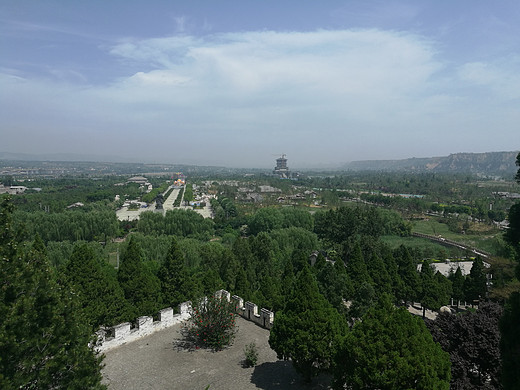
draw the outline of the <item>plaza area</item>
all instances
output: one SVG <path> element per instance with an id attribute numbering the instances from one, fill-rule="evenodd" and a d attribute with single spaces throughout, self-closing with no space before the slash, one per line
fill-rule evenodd
<path id="1" fill-rule="evenodd" d="M 200 349 L 189 349 L 183 343 L 179 324 L 138 340 L 116 348 L 107 352 L 103 371 L 104 383 L 108 385 L 109 390 L 168 389 L 204 390 L 209 384 L 209 390 L 286 389 L 328 389 L 329 378 L 320 377 L 314 380 L 312 384 L 305 384 L 292 366 L 291 362 L 278 360 L 275 353 L 268 345 L 269 331 L 241 318 L 237 318 L 238 330 L 233 345 L 222 351 L 216 352 Z M 251 368 L 244 368 L 244 347 L 254 341 L 258 347 L 259 355 L 258 364 Z"/>

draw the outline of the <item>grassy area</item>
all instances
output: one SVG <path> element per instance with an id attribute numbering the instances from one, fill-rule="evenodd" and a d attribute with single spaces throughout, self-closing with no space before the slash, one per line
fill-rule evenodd
<path id="1" fill-rule="evenodd" d="M 453 258 L 464 257 L 464 252 L 457 248 L 450 248 L 423 238 L 415 237 L 385 236 L 380 239 L 386 244 L 393 249 L 403 245 L 409 248 L 420 250 L 425 257 L 435 260 L 436 259 Z"/>
<path id="2" fill-rule="evenodd" d="M 470 231 L 466 234 L 458 233 L 450 231 L 447 225 L 439 222 L 433 219 L 428 220 L 414 221 L 412 231 L 419 233 L 437 236 L 441 236 L 452 241 L 459 242 L 474 248 L 480 249 L 491 253 L 497 255 L 502 246 L 501 240 L 502 232 L 496 229 L 492 226 L 481 224 L 472 224 Z"/>
<path id="3" fill-rule="evenodd" d="M 449 230 L 447 225 L 432 219 L 429 220 L 424 220 L 414 221 L 412 231 L 415 232 L 430 235 L 436 236 L 441 235 L 442 237 L 451 239 L 455 241 L 461 234 L 454 233 Z"/>

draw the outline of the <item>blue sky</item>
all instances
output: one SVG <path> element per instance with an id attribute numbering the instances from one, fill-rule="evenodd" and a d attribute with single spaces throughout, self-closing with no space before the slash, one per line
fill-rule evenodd
<path id="1" fill-rule="evenodd" d="M 37 154 L 68 153 L 142 161 L 253 167 L 272 167 L 276 154 L 286 153 L 291 167 L 331 166 L 354 160 L 440 156 L 458 152 L 518 150 L 520 137 L 520 9 L 519 1 L 448 0 L 416 1 L 247 1 L 96 1 L 0 1 L 0 151 Z"/>

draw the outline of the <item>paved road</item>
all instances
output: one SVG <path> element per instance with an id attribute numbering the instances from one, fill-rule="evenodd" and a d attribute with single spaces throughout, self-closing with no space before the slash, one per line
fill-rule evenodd
<path id="1" fill-rule="evenodd" d="M 104 383 L 109 385 L 109 390 L 166 389 L 204 389 L 210 384 L 209 390 L 288 389 L 327 389 L 328 378 L 321 377 L 310 385 L 306 385 L 295 372 L 290 362 L 278 360 L 268 344 L 269 331 L 239 317 L 237 322 L 239 327 L 236 339 L 231 347 L 217 353 L 205 350 L 190 350 L 183 348 L 180 344 L 179 326 L 175 326 L 128 344 L 116 348 L 106 353 L 105 366 L 103 371 Z M 255 342 L 259 350 L 259 359 L 256 368 L 243 368 L 244 346 L 251 342 Z"/>
<path id="2" fill-rule="evenodd" d="M 154 203 L 150 205 L 146 208 L 140 208 L 136 210 L 128 210 L 128 207 L 124 207 L 116 211 L 116 213 L 118 220 L 123 221 L 130 220 L 130 221 L 134 220 L 139 219 L 139 215 L 143 212 L 148 211 L 154 211 L 155 209 L 155 201 Z"/>
<path id="3" fill-rule="evenodd" d="M 179 187 L 175 187 L 169 196 L 165 201 L 163 204 L 163 208 L 165 211 L 172 210 L 173 210 L 174 207 L 173 204 L 177 198 L 178 195 L 180 191 L 180 189 Z"/>
<path id="4" fill-rule="evenodd" d="M 146 208 L 141 208 L 137 210 L 128 210 L 127 206 L 116 211 L 117 218 L 121 221 L 130 220 L 134 220 L 139 219 L 140 212 L 149 211 L 155 211 L 155 202 Z M 163 206 L 163 214 L 167 211 L 175 209 L 173 205 L 181 189 L 175 186 L 169 197 L 164 201 Z M 205 218 L 212 218 L 212 209 L 208 198 L 206 204 L 206 206 L 202 209 L 193 209 L 193 207 L 182 205 L 178 208 L 188 210 L 192 210 L 200 214 Z"/>

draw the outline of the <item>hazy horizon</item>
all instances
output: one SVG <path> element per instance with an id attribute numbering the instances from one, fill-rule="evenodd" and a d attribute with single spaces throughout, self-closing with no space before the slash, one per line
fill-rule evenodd
<path id="1" fill-rule="evenodd" d="M 116 156 L 87 155 L 62 153 L 52 154 L 31 154 L 13 153 L 5 152 L 0 150 L 0 160 L 9 161 L 40 162 L 75 163 L 75 162 L 86 163 L 95 163 L 137 164 L 152 165 L 193 166 L 209 166 L 217 168 L 244 169 L 272 170 L 276 164 L 276 157 L 262 165 L 252 166 L 203 164 L 196 161 L 169 161 L 147 160 L 141 160 Z M 364 160 L 346 161 L 339 164 L 314 164 L 292 165 L 290 157 L 288 159 L 288 166 L 291 171 L 306 170 L 328 170 L 333 171 L 337 170 L 350 169 L 347 164 L 380 161 L 403 161 L 417 159 L 433 159 L 450 157 L 449 156 L 430 156 L 418 157 L 414 156 L 401 159 L 377 160 Z M 484 153 L 519 153 L 519 151 L 498 151 L 496 152 L 481 152 Z M 454 154 L 465 154 L 466 152 L 451 153 Z M 511 159 L 511 166 L 514 167 L 514 163 Z M 471 154 L 482 154 L 480 153 L 468 153 Z"/>
<path id="2" fill-rule="evenodd" d="M 103 1 L 77 2 L 20 0 L 0 4 L 0 140 L 0 151 L 40 155 L 59 154 L 113 156 L 127 161 L 254 168 L 273 167 L 276 155 L 287 154 L 290 167 L 334 167 L 350 161 L 435 157 L 464 152 L 479 153 L 518 149 L 520 81 L 520 3 L 508 0 L 497 4 L 485 1 L 438 2 L 405 0 L 389 2 L 381 1 L 276 2 L 230 1 Z"/>

